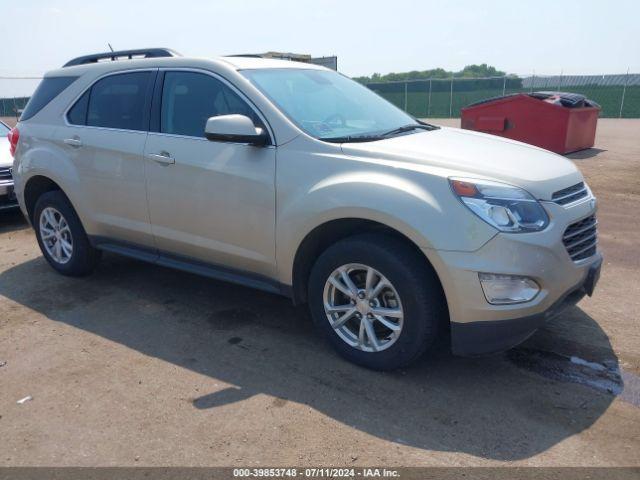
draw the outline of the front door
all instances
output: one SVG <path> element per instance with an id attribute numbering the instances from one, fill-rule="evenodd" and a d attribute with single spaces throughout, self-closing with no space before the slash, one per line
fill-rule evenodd
<path id="1" fill-rule="evenodd" d="M 273 277 L 275 270 L 275 147 L 258 147 L 242 144 L 208 141 L 204 136 L 205 123 L 209 117 L 233 113 L 247 115 L 260 126 L 262 122 L 252 107 L 230 86 L 222 80 L 210 74 L 191 71 L 167 71 L 161 73 L 157 87 L 162 90 L 153 97 L 161 100 L 159 109 L 153 108 L 157 118 L 155 132 L 150 131 L 145 148 L 146 173 L 150 219 L 157 248 L 162 252 L 208 263 Z"/>

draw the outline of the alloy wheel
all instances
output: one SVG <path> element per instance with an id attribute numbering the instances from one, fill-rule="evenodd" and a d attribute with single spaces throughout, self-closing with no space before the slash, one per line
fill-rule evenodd
<path id="1" fill-rule="evenodd" d="M 46 207 L 41 211 L 39 222 L 39 226 L 40 236 L 45 249 L 49 255 L 56 263 L 65 264 L 69 262 L 73 254 L 73 238 L 67 221 L 63 215 L 56 209 L 52 207 Z"/>
<path id="2" fill-rule="evenodd" d="M 326 281 L 323 294 L 323 302 L 326 316 L 331 326 L 342 340 L 356 349 L 368 352 L 379 352 L 392 346 L 399 337 L 403 326 L 404 314 L 400 297 L 391 282 L 382 274 L 372 267 L 357 263 L 350 263 L 339 267 L 333 271 Z"/>

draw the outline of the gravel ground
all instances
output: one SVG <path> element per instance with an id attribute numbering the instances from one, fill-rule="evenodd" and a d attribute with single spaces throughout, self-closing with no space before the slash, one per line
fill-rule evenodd
<path id="1" fill-rule="evenodd" d="M 605 263 L 597 293 L 543 328 L 521 347 L 496 357 L 468 359 L 452 357 L 443 347 L 405 371 L 384 374 L 367 371 L 340 360 L 315 334 L 306 313 L 279 297 L 109 255 L 95 274 L 85 279 L 68 279 L 53 273 L 41 256 L 32 232 L 17 213 L 0 213 L 0 466 L 34 465 L 55 466 L 175 465 L 180 466 L 318 465 L 457 466 L 465 465 L 640 466 L 640 336 L 638 325 L 640 306 L 640 224 L 635 217 L 640 198 L 640 120 L 600 120 L 596 148 L 572 156 L 600 200 L 600 237 Z"/>

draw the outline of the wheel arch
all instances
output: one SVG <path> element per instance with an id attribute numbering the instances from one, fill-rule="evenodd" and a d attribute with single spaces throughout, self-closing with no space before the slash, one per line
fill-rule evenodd
<path id="1" fill-rule="evenodd" d="M 35 142 L 35 144 L 16 156 L 16 162 L 15 190 L 24 212 L 30 222 L 32 220 L 35 204 L 39 196 L 48 191 L 61 191 L 67 198 L 79 215 L 77 207 L 82 205 L 74 192 L 78 190 L 81 185 L 79 174 L 76 166 L 64 149 L 52 141 Z M 25 125 L 24 137 L 28 139 L 33 136 L 50 138 L 53 133 L 43 126 L 37 125 Z"/>
<path id="2" fill-rule="evenodd" d="M 438 281 L 443 292 L 443 298 L 446 303 L 446 297 L 442 283 L 438 274 L 432 263 L 424 252 L 415 241 L 397 229 L 377 221 L 363 218 L 352 217 L 329 220 L 317 226 L 307 233 L 297 248 L 293 261 L 292 272 L 292 297 L 294 304 L 306 303 L 307 297 L 307 287 L 309 276 L 317 258 L 330 246 L 339 241 L 355 235 L 366 233 L 377 233 L 383 235 L 391 236 L 400 240 L 417 253 L 424 262 L 424 266 L 432 272 Z"/>
<path id="3" fill-rule="evenodd" d="M 63 190 L 57 182 L 44 175 L 34 175 L 28 179 L 24 187 L 24 202 L 27 213 L 27 216 L 32 225 L 35 225 L 34 212 L 37 201 L 44 193 L 51 191 L 60 191 L 64 194 Z"/>

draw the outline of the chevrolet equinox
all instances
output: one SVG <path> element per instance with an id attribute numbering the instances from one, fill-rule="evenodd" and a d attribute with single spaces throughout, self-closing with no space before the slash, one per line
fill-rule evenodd
<path id="1" fill-rule="evenodd" d="M 288 296 L 296 303 L 307 303 L 317 328 L 340 354 L 355 363 L 383 371 L 407 365 L 429 349 L 438 335 L 449 331 L 452 352 L 468 356 L 502 351 L 522 342 L 552 315 L 594 291 L 602 260 L 596 245 L 596 201 L 578 169 L 569 160 L 539 148 L 490 135 L 432 125 L 416 120 L 363 86 L 334 71 L 309 64 L 241 56 L 191 60 L 166 49 L 145 49 L 90 55 L 71 60 L 63 68 L 47 73 L 9 136 L 16 193 L 21 210 L 33 226 L 44 257 L 62 275 L 83 276 L 95 269 L 103 250 Z"/>

